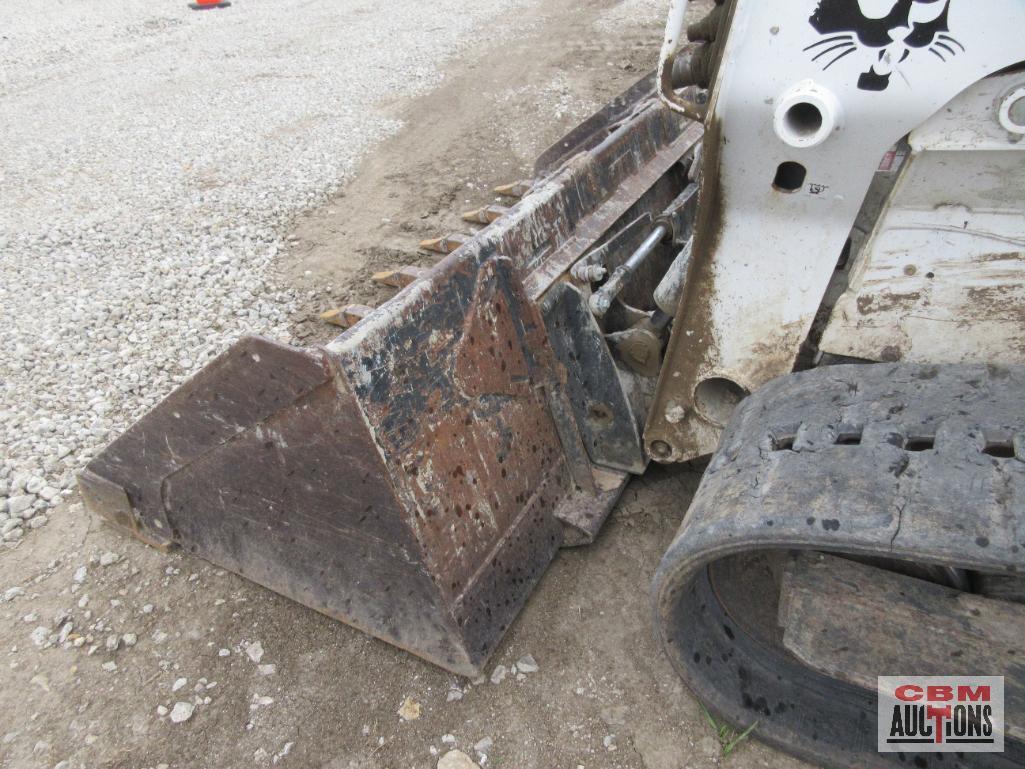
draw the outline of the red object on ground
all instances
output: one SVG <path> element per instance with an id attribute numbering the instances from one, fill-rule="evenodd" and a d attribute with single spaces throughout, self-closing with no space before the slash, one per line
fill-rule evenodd
<path id="1" fill-rule="evenodd" d="M 227 0 L 196 0 L 193 2 L 189 3 L 189 7 L 194 10 L 204 10 L 216 8 L 222 8 L 230 6 L 231 2 Z"/>

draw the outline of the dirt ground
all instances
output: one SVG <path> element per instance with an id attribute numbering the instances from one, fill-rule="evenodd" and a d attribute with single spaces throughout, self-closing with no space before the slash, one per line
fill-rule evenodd
<path id="1" fill-rule="evenodd" d="M 17 586 L 24 591 L 0 605 L 0 767 L 241 767 L 274 765 L 334 769 L 435 769 L 439 755 L 456 746 L 487 767 L 506 769 L 698 769 L 715 766 L 786 769 L 803 766 L 749 739 L 727 757 L 698 704 L 685 690 L 654 641 L 648 599 L 649 583 L 700 479 L 700 468 L 654 469 L 630 486 L 596 545 L 562 552 L 506 637 L 491 664 L 510 666 L 527 654 L 537 660 L 538 672 L 474 685 L 192 557 L 158 552 L 119 535 L 86 514 L 77 500 L 60 508 L 29 545 L 0 555 L 0 593 Z M 375 149 L 336 201 L 302 220 L 280 265 L 280 281 L 314 293 L 292 325 L 308 344 L 336 333 L 316 320 L 316 313 L 339 303 L 380 301 L 389 295 L 366 280 L 374 270 L 433 261 L 414 249 L 421 237 L 466 229 L 457 214 L 492 200 L 491 187 L 526 176 L 538 152 L 649 69 L 660 37 L 664 2 L 553 0 L 517 19 L 509 39 L 489 39 L 448 68 L 443 86 L 417 101 L 385 105 L 387 115 L 404 120 L 404 130 Z M 70 620 L 69 649 L 47 643 L 34 629 L 64 627 Z M 198 701 L 191 719 L 177 724 L 161 709 Z M 421 717 L 405 722 L 396 713 L 408 697 L 420 705 Z"/>
<path id="2" fill-rule="evenodd" d="M 376 305 L 396 292 L 374 286 L 368 279 L 376 271 L 407 265 L 430 265 L 439 255 L 416 251 L 420 240 L 451 233 L 471 233 L 474 226 L 461 221 L 460 213 L 491 203 L 511 204 L 493 193 L 494 186 L 529 178 L 536 158 L 571 129 L 653 69 L 664 24 L 665 3 L 660 0 L 599 0 L 547 0 L 540 8 L 515 20 L 516 35 L 486 43 L 447 69 L 443 85 L 420 99 L 385 105 L 387 116 L 404 122 L 405 130 L 381 144 L 362 164 L 353 181 L 333 203 L 308 215 L 297 227 L 291 252 L 281 265 L 283 282 L 311 291 L 314 296 L 296 321 L 293 333 L 308 342 L 329 339 L 337 332 L 317 321 L 317 313 L 328 307 L 354 302 Z M 691 4 L 695 16 L 711 1 Z"/>

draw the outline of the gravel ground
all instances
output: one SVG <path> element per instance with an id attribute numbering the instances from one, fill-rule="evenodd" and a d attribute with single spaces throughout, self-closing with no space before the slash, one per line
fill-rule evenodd
<path id="1" fill-rule="evenodd" d="M 240 0 L 229 10 L 194 13 L 182 2 L 57 0 L 45 3 L 0 4 L 0 334 L 0 422 L 0 532 L 11 547 L 45 522 L 47 509 L 74 485 L 73 474 L 95 451 L 243 332 L 288 339 L 286 320 L 301 294 L 268 282 L 268 266 L 287 245 L 286 236 L 296 215 L 330 198 L 370 147 L 400 126 L 373 108 L 380 101 L 422 93 L 440 82 L 439 66 L 474 41 L 495 13 L 530 4 L 527 0 L 390 0 L 384 13 L 375 2 L 320 3 L 307 1 Z"/>

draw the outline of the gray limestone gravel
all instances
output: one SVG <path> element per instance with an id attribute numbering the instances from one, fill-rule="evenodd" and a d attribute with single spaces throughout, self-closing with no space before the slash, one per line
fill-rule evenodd
<path id="1" fill-rule="evenodd" d="M 438 66 L 485 30 L 492 15 L 534 0 L 392 0 L 383 11 L 376 2 L 294 4 L 272 0 L 241 0 L 225 11 L 194 13 L 181 2 L 82 0 L 74 3 L 0 3 L 0 401 L 0 513 L 10 546 L 48 519 L 37 516 L 71 493 L 75 472 L 101 447 L 238 336 L 249 331 L 287 340 L 287 316 L 301 298 L 297 290 L 272 284 L 267 267 L 287 245 L 286 234 L 298 214 L 328 199 L 371 146 L 399 127 L 374 109 L 377 102 L 422 92 L 440 80 Z"/>

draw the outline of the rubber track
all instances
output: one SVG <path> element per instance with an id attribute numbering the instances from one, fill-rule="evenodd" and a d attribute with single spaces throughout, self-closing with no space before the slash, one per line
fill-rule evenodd
<path id="1" fill-rule="evenodd" d="M 774 622 L 778 592 L 772 554 L 807 549 L 949 566 L 1002 575 L 1025 573 L 1025 367 L 945 366 L 877 364 L 828 367 L 776 379 L 739 406 L 705 475 L 689 511 L 654 580 L 653 597 L 656 625 L 663 647 L 686 684 L 710 708 L 738 727 L 757 722 L 756 736 L 786 752 L 827 767 L 994 767 L 1025 767 L 1025 744 L 1008 740 L 1004 754 L 880 754 L 876 752 L 876 694 L 836 681 L 805 667 L 782 649 Z"/>

